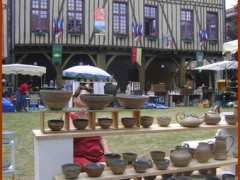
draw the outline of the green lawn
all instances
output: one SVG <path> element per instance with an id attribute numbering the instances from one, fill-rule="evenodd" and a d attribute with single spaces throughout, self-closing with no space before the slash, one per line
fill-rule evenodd
<path id="1" fill-rule="evenodd" d="M 150 150 L 157 149 L 162 150 L 167 152 L 177 144 L 183 141 L 188 140 L 201 139 L 210 138 L 214 136 L 216 130 L 200 130 L 192 132 L 191 131 L 181 132 L 177 132 L 153 134 L 141 135 L 118 136 L 106 137 L 109 146 L 112 151 L 120 153 L 128 151 L 132 151 L 136 152 L 140 155 L 148 155 Z M 3 115 L 4 121 L 4 130 L 15 131 L 17 135 L 16 138 L 17 149 L 16 150 L 16 156 L 17 176 L 22 180 L 32 180 L 34 175 L 33 145 L 33 140 L 32 129 L 39 129 L 40 123 L 39 118 L 39 113 L 11 113 Z M 141 114 L 144 115 L 154 116 L 154 117 L 166 115 L 171 116 L 174 121 L 177 112 L 195 113 L 198 114 L 209 110 L 197 107 L 189 107 L 187 108 L 177 108 L 165 110 L 143 110 Z M 54 114 L 52 113 L 47 115 L 46 119 L 49 119 L 59 117 L 60 114 Z M 127 116 L 131 116 L 131 112 L 121 112 L 119 117 Z M 96 117 L 110 116 L 110 114 L 106 113 L 98 113 Z M 226 109 L 223 111 L 234 111 L 230 108 Z"/>

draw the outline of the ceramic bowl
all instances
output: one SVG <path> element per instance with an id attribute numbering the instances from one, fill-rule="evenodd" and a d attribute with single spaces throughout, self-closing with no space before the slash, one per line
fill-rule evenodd
<path id="1" fill-rule="evenodd" d="M 110 168 L 113 173 L 113 174 L 120 175 L 118 174 L 123 174 L 126 169 L 128 163 L 127 162 L 127 161 L 119 159 L 112 159 L 110 162 Z"/>
<path id="2" fill-rule="evenodd" d="M 116 96 L 121 106 L 122 106 L 129 109 L 140 109 L 144 107 L 144 103 L 148 100 L 148 96 L 132 95 L 119 94 Z"/>
<path id="3" fill-rule="evenodd" d="M 137 160 L 133 162 L 133 166 L 137 174 L 138 173 L 145 173 L 146 171 L 149 167 L 149 162 L 144 160 Z"/>
<path id="4" fill-rule="evenodd" d="M 237 119 L 235 114 L 227 114 L 229 115 L 225 115 L 225 121 L 230 125 L 235 125 L 237 120 Z"/>
<path id="5" fill-rule="evenodd" d="M 76 164 L 66 164 L 62 165 L 62 170 L 64 175 L 66 179 L 75 179 L 79 176 L 80 172 L 80 166 Z"/>
<path id="6" fill-rule="evenodd" d="M 92 94 L 82 94 L 84 95 L 80 95 L 80 97 L 84 104 L 86 104 L 87 107 L 92 110 L 100 110 L 105 108 L 103 107 L 106 107 L 110 105 L 110 104 L 113 100 L 113 96 L 112 95 L 108 95 Z"/>
<path id="7" fill-rule="evenodd" d="M 75 119 L 72 121 L 74 126 L 77 130 L 83 130 L 88 126 L 89 120 L 87 119 Z"/>
<path id="8" fill-rule="evenodd" d="M 133 128 L 134 127 L 136 123 L 136 119 L 134 118 L 129 117 L 125 117 L 121 119 L 122 123 L 123 124 L 125 128 Z"/>
<path id="9" fill-rule="evenodd" d="M 150 116 L 141 116 L 140 120 L 140 124 L 144 127 L 142 128 L 149 128 L 153 123 L 154 118 Z"/>
<path id="10" fill-rule="evenodd" d="M 235 180 L 236 179 L 235 175 L 231 174 L 223 174 L 222 176 L 222 180 Z"/>
<path id="11" fill-rule="evenodd" d="M 110 127 L 112 124 L 113 120 L 109 118 L 98 118 L 98 123 L 102 129 L 106 129 L 110 128 Z"/>
<path id="12" fill-rule="evenodd" d="M 157 121 L 159 126 L 164 127 L 170 126 L 169 125 L 171 121 L 171 118 L 166 116 L 161 116 L 163 117 L 157 117 Z"/>
<path id="13" fill-rule="evenodd" d="M 85 166 L 85 170 L 89 177 L 97 177 L 101 176 L 104 170 L 104 166 L 105 167 L 103 164 L 95 163 L 90 163 Z"/>
<path id="14" fill-rule="evenodd" d="M 151 151 L 150 154 L 153 161 L 155 161 L 164 160 L 166 153 L 162 151 Z"/>
<path id="15" fill-rule="evenodd" d="M 48 124 L 49 128 L 53 131 L 59 131 L 63 128 L 64 124 L 64 121 L 59 119 L 55 119 L 51 120 L 48 120 Z"/>
<path id="16" fill-rule="evenodd" d="M 132 164 L 136 159 L 137 158 L 137 154 L 135 153 L 129 152 L 124 153 L 122 155 L 123 159 L 127 161 L 129 163 L 127 164 Z"/>
<path id="17" fill-rule="evenodd" d="M 103 155 L 105 156 L 104 157 L 107 165 L 108 167 L 111 161 L 112 160 L 117 159 L 121 159 L 121 155 L 116 153 L 107 153 Z"/>
<path id="18" fill-rule="evenodd" d="M 170 161 L 168 159 L 164 159 L 162 160 L 154 161 L 154 163 L 157 169 L 160 170 L 165 170 L 169 167 Z"/>

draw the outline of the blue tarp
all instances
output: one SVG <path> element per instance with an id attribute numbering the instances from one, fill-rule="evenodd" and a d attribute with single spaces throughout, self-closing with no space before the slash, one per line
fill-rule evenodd
<path id="1" fill-rule="evenodd" d="M 14 106 L 8 99 L 4 98 L 2 98 L 2 104 L 3 112 L 16 112 L 16 110 Z"/>
<path id="2" fill-rule="evenodd" d="M 154 103 L 150 103 L 148 102 L 144 104 L 144 109 L 168 109 L 168 106 L 162 105 L 164 104 Z"/>

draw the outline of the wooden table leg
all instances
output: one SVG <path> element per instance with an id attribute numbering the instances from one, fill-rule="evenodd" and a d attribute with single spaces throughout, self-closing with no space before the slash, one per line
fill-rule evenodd
<path id="1" fill-rule="evenodd" d="M 137 128 L 138 127 L 140 127 L 140 111 L 138 110 L 134 111 L 133 112 L 133 118 L 136 118 L 137 123 L 136 121 Z"/>
<path id="2" fill-rule="evenodd" d="M 65 130 L 69 131 L 70 129 L 70 117 L 69 119 L 70 115 L 69 112 L 66 112 L 65 115 L 64 123 L 65 127 Z"/>
<path id="3" fill-rule="evenodd" d="M 112 113 L 113 127 L 116 129 L 118 129 L 119 125 L 118 127 L 118 119 L 119 115 L 118 111 L 113 111 Z"/>
<path id="4" fill-rule="evenodd" d="M 40 126 L 42 133 L 45 133 L 45 129 L 44 120 L 44 112 L 40 112 Z"/>
<path id="5" fill-rule="evenodd" d="M 96 128 L 96 112 L 89 112 L 89 124 L 91 129 L 95 130 Z"/>

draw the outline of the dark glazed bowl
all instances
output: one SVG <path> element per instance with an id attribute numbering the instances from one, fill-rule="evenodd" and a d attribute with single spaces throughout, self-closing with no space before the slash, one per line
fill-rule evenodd
<path id="1" fill-rule="evenodd" d="M 104 156 L 107 166 L 109 166 L 111 161 L 117 159 L 121 159 L 121 155 L 116 153 L 108 153 L 104 154 Z"/>
<path id="2" fill-rule="evenodd" d="M 140 109 L 144 107 L 144 101 L 145 103 L 148 99 L 148 97 L 147 96 L 131 95 L 119 94 L 116 96 L 121 106 L 122 106 L 129 109 Z"/>
<path id="3" fill-rule="evenodd" d="M 145 173 L 146 171 L 149 167 L 149 162 L 145 160 L 137 160 L 134 162 L 133 163 L 134 168 L 137 173 Z"/>
<path id="4" fill-rule="evenodd" d="M 72 96 L 72 92 L 65 91 L 61 90 L 40 90 L 40 95 L 43 100 L 44 104 L 47 105 L 49 109 L 54 110 L 62 110 L 67 104 L 71 96 Z"/>
<path id="5" fill-rule="evenodd" d="M 87 173 L 89 177 L 97 177 L 101 176 L 104 170 L 104 167 L 106 167 L 102 164 L 94 163 L 90 163 L 85 166 L 86 172 Z"/>
<path id="6" fill-rule="evenodd" d="M 66 164 L 62 165 L 62 170 L 64 175 L 66 179 L 75 179 L 79 176 L 80 172 L 80 166 L 76 164 Z"/>
<path id="7" fill-rule="evenodd" d="M 166 153 L 162 151 L 151 151 L 150 154 L 152 158 L 153 162 L 154 161 L 164 160 Z"/>
<path id="8" fill-rule="evenodd" d="M 63 128 L 64 124 L 64 121 L 59 119 L 55 119 L 51 120 L 48 120 L 48 124 L 49 128 L 53 131 L 59 131 Z"/>
<path id="9" fill-rule="evenodd" d="M 109 118 L 98 118 L 98 124 L 100 125 L 102 129 L 106 129 L 110 128 L 110 127 L 112 124 L 113 120 Z"/>
<path id="10" fill-rule="evenodd" d="M 73 122 L 74 127 L 78 130 L 83 130 L 88 126 L 89 120 L 87 119 L 74 119 Z"/>
<path id="11" fill-rule="evenodd" d="M 110 168 L 113 173 L 114 174 L 118 175 L 123 174 L 126 169 L 127 165 L 127 161 L 119 159 L 114 159 L 110 161 Z"/>
<path id="12" fill-rule="evenodd" d="M 134 127 L 136 123 L 136 119 L 135 118 L 125 117 L 121 119 L 122 123 L 123 124 L 125 128 L 133 128 Z"/>
<path id="13" fill-rule="evenodd" d="M 122 154 L 124 160 L 125 160 L 129 163 L 127 164 L 132 164 L 135 160 L 136 162 L 137 154 L 136 153 L 128 152 Z"/>
<path id="14" fill-rule="evenodd" d="M 84 104 L 85 103 L 88 108 L 94 110 L 100 110 L 105 108 L 103 107 L 106 107 L 110 105 L 110 104 L 113 100 L 113 96 L 112 95 L 108 95 L 92 94 L 84 94 L 80 96 L 80 97 Z"/>
<path id="15" fill-rule="evenodd" d="M 155 165 L 158 170 L 165 170 L 169 167 L 170 161 L 167 159 L 162 160 L 154 161 Z"/>
<path id="16" fill-rule="evenodd" d="M 140 120 L 140 124 L 144 127 L 142 128 L 149 128 L 153 123 L 154 118 L 150 116 L 141 116 Z"/>

